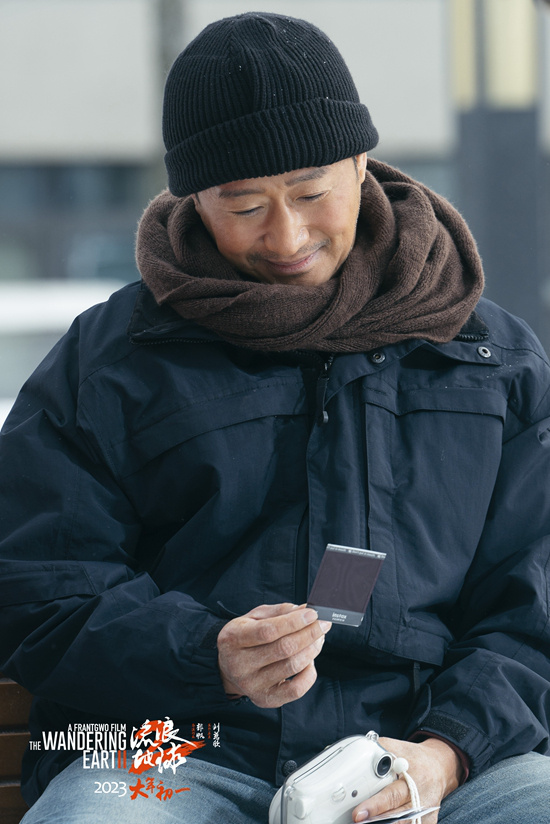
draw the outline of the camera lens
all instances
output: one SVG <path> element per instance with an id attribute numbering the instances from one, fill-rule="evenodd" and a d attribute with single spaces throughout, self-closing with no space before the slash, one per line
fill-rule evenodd
<path id="1" fill-rule="evenodd" d="M 375 768 L 376 775 L 380 778 L 386 776 L 390 772 L 392 764 L 392 759 L 390 755 L 386 755 L 381 757 L 377 764 Z"/>

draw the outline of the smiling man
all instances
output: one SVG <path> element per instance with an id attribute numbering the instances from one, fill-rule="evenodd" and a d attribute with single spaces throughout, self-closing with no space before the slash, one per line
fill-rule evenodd
<path id="1" fill-rule="evenodd" d="M 360 202 L 361 185 L 365 178 L 367 156 L 364 154 L 323 167 L 294 171 L 290 173 L 220 185 L 194 196 L 195 208 L 216 244 L 218 251 L 241 272 L 267 283 L 318 285 L 332 278 L 347 258 L 353 246 Z"/>
<path id="2" fill-rule="evenodd" d="M 377 133 L 340 55 L 328 37 L 306 21 L 254 12 L 208 26 L 178 57 L 167 79 L 163 121 L 169 187 L 146 208 L 137 235 L 137 259 L 142 279 L 83 315 L 25 385 L 2 433 L 0 455 L 0 668 L 35 693 L 31 737 L 93 723 L 139 726 L 147 719 L 170 719 L 182 737 L 200 727 L 218 730 L 216 745 L 200 747 L 175 774 L 164 770 L 159 795 L 118 767 L 84 771 L 78 752 L 33 749 L 25 759 L 24 790 L 31 807 L 24 824 L 173 822 L 265 824 L 275 790 L 305 762 L 342 737 L 377 731 L 384 746 L 407 761 L 423 806 L 440 808 L 425 815 L 424 824 L 548 823 L 550 674 L 547 570 L 549 565 L 550 367 L 538 341 L 523 323 L 481 297 L 484 279 L 476 245 L 460 215 L 438 194 L 366 154 L 377 145 Z M 327 544 L 370 550 L 385 558 L 360 627 L 333 626 L 305 604 Z M 329 810 L 316 811 L 313 821 L 332 821 L 344 797 L 355 822 L 410 806 L 409 783 L 402 777 L 366 800 L 343 781 Z"/>

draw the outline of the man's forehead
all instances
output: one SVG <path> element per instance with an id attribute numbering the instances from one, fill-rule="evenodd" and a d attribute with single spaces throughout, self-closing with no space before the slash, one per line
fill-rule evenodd
<path id="1" fill-rule="evenodd" d="M 295 170 L 294 171 L 273 176 L 254 178 L 239 181 L 235 181 L 214 187 L 212 191 L 218 198 L 223 199 L 259 194 L 265 191 L 270 182 L 282 182 L 286 187 L 290 187 L 299 183 L 312 180 L 321 179 L 329 173 L 331 166 L 322 166 Z"/>

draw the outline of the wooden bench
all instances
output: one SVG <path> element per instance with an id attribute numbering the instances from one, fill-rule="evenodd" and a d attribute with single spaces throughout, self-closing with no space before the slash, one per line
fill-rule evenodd
<path id="1" fill-rule="evenodd" d="M 32 696 L 20 686 L 0 673 L 0 823 L 5 824 L 18 824 L 28 808 L 20 794 L 20 778 L 22 757 L 29 739 L 28 720 Z"/>

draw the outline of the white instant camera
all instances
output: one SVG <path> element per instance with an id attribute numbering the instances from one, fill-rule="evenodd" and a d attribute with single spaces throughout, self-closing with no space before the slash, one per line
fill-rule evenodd
<path id="1" fill-rule="evenodd" d="M 269 824 L 352 824 L 352 810 L 362 801 L 370 797 L 392 782 L 409 767 L 406 760 L 396 757 L 380 746 L 376 732 L 371 731 L 366 735 L 351 736 L 334 743 L 289 776 L 272 800 L 269 811 Z"/>

